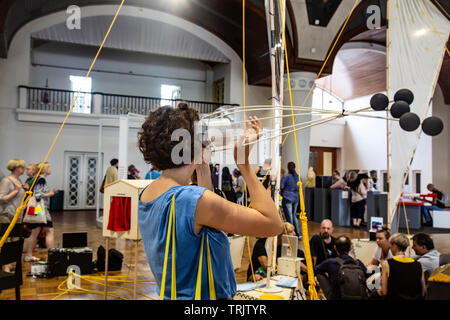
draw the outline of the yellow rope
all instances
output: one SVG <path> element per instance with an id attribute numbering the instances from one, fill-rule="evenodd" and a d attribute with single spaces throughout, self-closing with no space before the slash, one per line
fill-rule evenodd
<path id="1" fill-rule="evenodd" d="M 291 109 L 294 138 L 298 176 L 299 180 L 297 184 L 299 188 L 300 206 L 301 209 L 300 218 L 302 226 L 302 231 L 305 254 L 305 259 L 307 270 L 309 286 L 308 291 L 310 300 L 319 300 L 315 287 L 314 273 L 313 269 L 312 260 L 309 243 L 309 238 L 306 213 L 302 187 L 298 148 L 296 135 L 295 124 L 296 119 L 294 114 L 291 85 L 290 77 L 289 62 L 287 53 L 287 49 L 285 33 L 285 22 L 282 10 L 281 10 L 283 29 L 283 40 L 284 46 L 287 76 Z M 356 0 L 350 13 L 340 31 L 338 36 L 335 41 L 316 78 L 316 81 L 322 73 L 327 62 L 335 48 L 351 16 L 359 1 L 360 0 Z M 303 107 L 311 94 L 315 86 L 315 80 L 301 106 Z M 287 134 L 282 144 L 283 146 L 286 141 L 288 134 Z M 280 0 L 280 8 L 282 8 L 282 4 Z"/>
<path id="2" fill-rule="evenodd" d="M 290 84 L 289 64 L 287 54 L 287 49 L 285 35 L 285 26 L 283 13 L 282 12 L 283 32 L 283 39 L 285 52 L 285 56 L 288 80 L 289 91 L 293 125 L 297 164 L 299 179 L 298 186 L 299 184 L 299 189 L 301 208 L 301 212 L 300 219 L 302 223 L 302 230 L 305 253 L 305 258 L 307 266 L 309 286 L 309 296 L 310 300 L 319 300 L 315 287 L 314 274 L 312 266 L 312 261 L 308 239 L 309 239 L 307 224 L 307 218 L 305 212 L 305 208 L 300 175 L 299 157 L 296 137 L 294 111 L 293 112 L 292 92 Z M 317 80 L 321 74 L 327 62 L 352 14 L 359 0 L 356 0 L 354 5 L 341 30 L 316 79 Z M 244 22 L 243 27 L 243 78 L 245 79 L 245 24 Z M 249 238 L 247 238 L 247 243 L 248 247 L 250 264 L 254 282 L 256 284 L 250 251 Z M 244 102 L 244 120 L 245 118 L 245 81 L 243 82 Z M 303 103 L 303 107 L 314 87 L 315 83 L 314 83 Z M 243 23 L 245 20 L 245 0 L 243 0 Z M 247 201 L 247 194 L 245 188 L 245 194 L 246 206 L 248 206 Z M 287 136 L 286 136 L 282 145 L 285 143 Z M 282 6 L 281 0 L 280 1 L 280 9 Z M 297 275 L 298 275 L 298 271 L 295 265 Z M 292 248 L 289 243 L 290 248 L 292 253 Z"/>
<path id="3" fill-rule="evenodd" d="M 68 277 L 63 282 L 58 285 L 57 289 L 64 292 L 59 294 L 51 300 L 55 300 L 67 293 L 87 293 L 100 295 L 104 295 L 104 291 L 99 291 L 81 288 L 73 289 L 63 289 L 62 287 L 70 278 L 74 276 L 91 283 L 100 285 L 104 287 L 104 284 L 100 282 L 93 280 L 103 280 L 103 277 L 93 276 L 82 276 L 75 273 L 71 270 Z M 137 283 L 142 284 L 152 285 L 156 285 L 156 282 L 153 280 L 138 280 Z M 134 290 L 127 288 L 119 286 L 110 285 L 107 287 L 117 288 L 115 289 L 123 290 L 134 293 Z M 108 293 L 109 296 L 123 300 L 129 300 L 112 293 L 116 293 L 118 290 L 115 291 L 109 292 Z M 135 281 L 108 279 L 108 281 L 115 282 L 133 283 Z M 141 292 L 136 291 L 135 293 L 150 299 L 155 300 L 155 298 L 145 294 Z M 115 277 L 125 277 L 123 276 L 112 276 Z"/>
<path id="4" fill-rule="evenodd" d="M 78 98 L 81 88 L 80 88 L 77 93 L 72 103 L 70 108 L 65 117 L 63 122 L 60 127 L 42 163 L 29 189 L 30 191 L 25 192 L 21 204 L 17 209 L 15 215 L 12 220 L 8 228 L 3 236 L 0 241 L 0 251 L 13 228 L 17 221 L 22 211 L 26 206 L 33 192 L 32 191 L 35 184 L 42 170 L 44 164 L 47 160 L 68 118 Z M 85 77 L 88 78 L 95 63 L 112 28 L 125 0 L 122 1 L 111 23 L 107 32 L 87 73 Z"/>

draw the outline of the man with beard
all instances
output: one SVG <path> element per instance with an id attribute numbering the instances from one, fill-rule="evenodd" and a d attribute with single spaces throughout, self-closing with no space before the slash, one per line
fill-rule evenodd
<path id="1" fill-rule="evenodd" d="M 332 258 L 337 256 L 335 249 L 335 239 L 332 235 L 333 231 L 333 225 L 332 221 L 328 219 L 324 219 L 321 223 L 320 230 L 319 234 L 314 235 L 310 240 L 310 249 L 314 267 L 329 258 Z"/>

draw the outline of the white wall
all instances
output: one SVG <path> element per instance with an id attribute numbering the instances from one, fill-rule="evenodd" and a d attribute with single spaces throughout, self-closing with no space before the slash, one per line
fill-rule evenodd
<path id="1" fill-rule="evenodd" d="M 437 188 L 448 194 L 450 193 L 450 115 L 450 105 L 446 105 L 444 102 L 443 96 L 441 88 L 437 86 L 433 100 L 433 107 L 432 111 L 433 115 L 439 117 L 444 123 L 444 129 L 440 134 L 432 138 L 432 155 L 433 159 L 432 163 L 433 171 L 433 180 L 429 181 L 436 185 Z"/>
<path id="2" fill-rule="evenodd" d="M 12 109 L 0 109 L 0 134 L 2 138 L 0 144 L 3 151 L 0 155 L 0 169 L 3 173 L 7 173 L 6 164 L 9 159 L 17 157 L 24 160 L 28 163 L 36 163 L 43 160 L 59 128 L 59 124 L 42 124 L 30 122 L 22 122 L 15 120 L 15 111 Z M 91 126 L 66 125 L 63 130 L 50 155 L 48 160 L 52 165 L 52 174 L 48 179 L 51 186 L 59 189 L 63 189 L 64 152 L 68 151 L 83 152 L 98 152 L 98 128 Z M 103 145 L 102 151 L 104 155 L 104 172 L 109 165 L 109 161 L 113 158 L 118 158 L 118 128 L 105 127 L 103 131 L 103 137 L 102 141 Z M 137 129 L 130 129 L 129 133 L 128 156 L 129 164 L 134 163 L 144 176 L 148 168 L 144 162 L 140 153 L 136 146 L 137 140 Z M 25 174 L 21 179 L 26 179 Z"/>
<path id="3" fill-rule="evenodd" d="M 117 94 L 159 97 L 161 84 L 177 85 L 181 87 L 181 98 L 189 100 L 205 100 L 206 86 L 206 65 L 196 60 L 154 55 L 132 52 L 121 51 L 104 48 L 100 57 L 96 62 L 94 70 L 99 70 L 91 72 L 92 84 L 92 91 Z M 64 44 L 49 43 L 32 51 L 32 64 L 30 74 L 30 86 L 44 87 L 48 78 L 48 84 L 50 88 L 65 89 L 71 90 L 70 75 L 85 76 L 86 70 L 95 55 L 97 48 Z"/>
<path id="4" fill-rule="evenodd" d="M 343 151 L 345 139 L 345 135 L 346 121 L 343 119 L 339 119 L 333 121 L 316 126 L 311 127 L 310 142 L 310 146 L 319 147 L 326 147 L 337 148 L 336 161 L 336 168 L 332 168 L 338 170 L 342 173 L 345 168 L 344 166 Z M 313 120 L 317 118 L 317 116 L 313 116 Z"/>

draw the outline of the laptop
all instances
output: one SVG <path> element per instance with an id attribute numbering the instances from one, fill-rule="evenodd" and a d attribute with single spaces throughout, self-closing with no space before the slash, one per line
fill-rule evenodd
<path id="1" fill-rule="evenodd" d="M 74 248 L 86 248 L 88 247 L 87 236 L 87 232 L 76 232 L 74 233 L 62 233 L 62 247 L 65 248 L 69 248 L 73 249 Z"/>

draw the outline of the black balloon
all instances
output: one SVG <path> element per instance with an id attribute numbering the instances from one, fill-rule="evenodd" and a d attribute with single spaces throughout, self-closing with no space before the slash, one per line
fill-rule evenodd
<path id="1" fill-rule="evenodd" d="M 397 91 L 394 96 L 394 100 L 395 102 L 400 101 L 404 101 L 409 104 L 410 104 L 413 102 L 414 98 L 414 94 L 408 89 L 401 89 Z"/>
<path id="2" fill-rule="evenodd" d="M 389 100 L 387 96 L 381 93 L 378 93 L 371 97 L 370 104 L 371 108 L 377 111 L 381 111 L 386 109 L 389 103 Z"/>
<path id="3" fill-rule="evenodd" d="M 400 126 L 401 128 L 406 131 L 413 131 L 420 127 L 420 119 L 415 113 L 407 112 L 400 117 L 400 122 L 399 120 Z"/>
<path id="4" fill-rule="evenodd" d="M 431 136 L 435 136 L 442 132 L 444 125 L 441 119 L 437 117 L 432 116 L 427 118 L 422 122 L 422 129 L 424 133 Z"/>
<path id="5" fill-rule="evenodd" d="M 404 101 L 400 100 L 400 101 L 395 102 L 391 107 L 390 111 L 392 116 L 395 118 L 399 118 L 404 114 L 410 112 L 410 108 L 409 104 Z"/>

